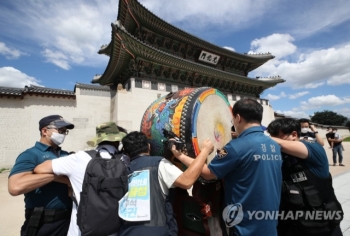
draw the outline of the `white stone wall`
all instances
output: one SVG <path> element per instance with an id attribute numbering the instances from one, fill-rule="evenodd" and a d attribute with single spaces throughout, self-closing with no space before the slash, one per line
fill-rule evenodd
<path id="1" fill-rule="evenodd" d="M 111 106 L 112 120 L 115 121 L 119 125 L 125 128 L 129 131 L 139 131 L 142 117 L 147 108 L 156 100 L 158 96 L 164 96 L 170 92 L 147 89 L 143 88 L 135 88 L 134 79 L 131 79 L 131 86 L 129 91 L 124 90 L 116 91 L 115 97 L 112 97 L 112 108 Z M 267 126 L 274 118 L 274 112 L 268 101 L 259 99 L 259 102 L 262 103 L 264 109 L 262 125 Z M 232 100 L 232 94 L 228 99 L 231 106 L 236 102 Z M 238 95 L 235 100 L 241 99 Z"/>
<path id="2" fill-rule="evenodd" d="M 262 125 L 267 127 L 269 123 L 275 119 L 274 117 L 274 113 L 273 108 L 269 105 L 269 101 L 267 100 L 261 99 L 257 99 L 257 100 L 263 107 L 263 114 Z M 231 96 L 228 96 L 229 104 L 230 102 L 231 108 L 235 103 L 236 101 L 230 100 Z M 241 99 L 238 95 L 238 97 L 237 100 Z"/>
<path id="3" fill-rule="evenodd" d="M 161 91 L 139 88 L 135 88 L 133 79 L 131 79 L 131 89 L 128 91 L 125 90 L 117 91 L 116 96 L 112 100 L 114 101 L 113 108 L 110 109 L 115 111 L 112 115 L 112 120 L 129 131 L 139 131 L 143 114 L 152 103 L 160 96 L 165 96 L 170 92 Z"/>
<path id="4" fill-rule="evenodd" d="M 91 148 L 87 146 L 86 142 L 95 136 L 95 127 L 99 124 L 108 121 L 114 121 L 119 125 L 130 131 L 139 131 L 142 117 L 147 108 L 160 96 L 164 96 L 170 92 L 135 87 L 135 81 L 131 78 L 129 90 L 103 91 L 104 90 L 83 89 L 76 86 L 76 99 L 59 98 L 25 95 L 23 99 L 5 98 L 0 98 L 0 129 L 1 133 L 0 138 L 0 168 L 5 167 L 11 167 L 19 154 L 28 148 L 32 147 L 40 138 L 38 127 L 38 123 L 41 118 L 48 115 L 57 114 L 62 116 L 67 120 L 75 124 L 75 129 L 71 130 L 62 147 L 66 151 L 77 151 Z M 257 99 L 263 105 L 264 111 L 262 125 L 267 126 L 274 118 L 274 111 L 267 100 Z M 242 97 L 227 95 L 231 106 Z M 348 129 L 339 129 L 338 132 L 341 136 L 346 137 L 350 135 Z M 321 136 L 325 138 L 326 128 L 321 126 L 317 128 Z"/>
<path id="5" fill-rule="evenodd" d="M 23 99 L 5 98 L 0 98 L 0 129 L 1 133 L 0 138 L 0 168 L 13 166 L 18 155 L 25 150 L 33 146 L 40 138 L 40 133 L 38 127 L 39 120 L 43 117 L 54 114 L 58 114 L 62 116 L 67 120 L 75 124 L 75 129 L 71 130 L 69 134 L 66 138 L 62 148 L 68 151 L 77 151 L 87 148 L 86 141 L 94 137 L 96 125 L 106 121 L 110 121 L 110 91 L 84 90 L 86 95 L 81 95 L 81 88 L 76 88 L 76 99 L 60 98 L 25 95 Z"/>
<path id="6" fill-rule="evenodd" d="M 77 106 L 74 115 L 70 120 L 75 125 L 75 129 L 70 132 L 75 134 L 70 137 L 75 139 L 71 144 L 67 143 L 67 148 L 73 151 L 77 151 L 83 149 L 89 149 L 89 146 L 85 143 L 89 140 L 95 137 L 96 131 L 96 126 L 104 122 L 111 121 L 110 112 L 110 92 L 108 91 L 93 90 L 76 88 L 76 102 Z"/>

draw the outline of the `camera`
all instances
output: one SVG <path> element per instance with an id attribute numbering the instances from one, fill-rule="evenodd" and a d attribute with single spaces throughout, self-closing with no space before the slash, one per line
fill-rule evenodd
<path id="1" fill-rule="evenodd" d="M 163 134 L 166 139 L 167 140 L 162 140 L 163 144 L 169 149 L 171 150 L 173 145 L 175 145 L 177 151 L 178 150 L 183 150 L 185 147 L 185 142 L 181 140 L 177 135 L 172 132 L 167 130 L 163 128 Z M 170 140 L 171 139 L 173 140 Z"/>

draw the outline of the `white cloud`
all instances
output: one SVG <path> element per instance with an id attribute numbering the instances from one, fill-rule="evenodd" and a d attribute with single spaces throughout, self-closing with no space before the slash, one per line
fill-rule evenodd
<path id="1" fill-rule="evenodd" d="M 266 99 L 271 100 L 269 101 L 277 100 L 281 97 L 280 96 L 269 94 L 266 96 Z"/>
<path id="2" fill-rule="evenodd" d="M 8 59 L 18 59 L 20 56 L 27 55 L 29 54 L 22 52 L 21 51 L 11 47 L 6 46 L 6 44 L 2 42 L 0 42 L 0 54 L 5 56 Z"/>
<path id="3" fill-rule="evenodd" d="M 139 1 L 146 7 L 166 21 L 174 23 L 196 31 L 211 28 L 217 28 L 229 30 L 237 29 L 245 27 L 249 25 L 256 24 L 257 20 L 262 18 L 267 11 L 271 10 L 271 5 L 277 4 L 278 0 L 265 0 L 261 1 L 243 0 L 236 0 L 234 4 L 230 1 L 222 0 L 210 1 L 194 0 L 189 1 L 183 0 L 177 0 L 167 1 L 165 5 L 163 0 L 143 0 Z M 254 15 L 250 13 L 254 11 Z"/>
<path id="4" fill-rule="evenodd" d="M 289 95 L 290 100 L 291 99 L 295 99 L 303 96 L 310 93 L 308 92 L 310 91 L 305 91 L 303 92 L 297 92 L 299 93 Z"/>
<path id="5" fill-rule="evenodd" d="M 297 4 L 293 2 L 282 4 L 277 0 L 263 0 L 259 1 L 247 0 L 237 0 L 233 2 L 225 0 L 210 1 L 194 0 L 190 1 L 180 0 L 167 1 L 165 5 L 163 0 L 140 0 L 149 10 L 161 18 L 195 35 L 204 34 L 209 35 L 209 41 L 223 33 L 236 31 L 253 26 L 259 26 L 263 20 L 273 21 L 280 32 L 293 32 L 289 35 L 285 34 L 278 34 L 255 40 L 252 45 L 255 52 L 273 52 L 278 58 L 292 53 L 295 49 L 292 43 L 294 37 L 301 37 L 315 33 L 346 21 L 350 18 L 348 11 L 350 7 L 350 1 L 338 0 L 321 0 L 311 7 L 309 1 L 302 1 Z M 3 34 L 24 42 L 27 46 L 34 42 L 36 47 L 41 48 L 32 50 L 42 52 L 46 60 L 64 69 L 70 68 L 72 65 L 105 66 L 109 58 L 96 54 L 100 46 L 109 42 L 111 33 L 110 23 L 116 20 L 118 12 L 118 0 L 106 0 L 102 1 L 94 0 L 87 1 L 83 0 L 71 0 L 49 1 L 40 0 L 32 1 L 13 0 L 3 4 L 0 10 L 0 27 Z M 293 70 L 293 64 L 280 61 L 278 68 L 274 63 L 271 68 L 276 72 L 271 74 L 281 74 L 289 80 L 296 76 L 292 73 L 285 73 L 285 68 Z M 46 51 L 63 54 L 58 59 Z M 309 79 L 311 84 L 316 79 Z M 307 9 L 307 15 L 303 12 Z"/>
<path id="6" fill-rule="evenodd" d="M 225 46 L 223 48 L 233 51 L 235 51 L 235 49 L 233 47 Z"/>
<path id="7" fill-rule="evenodd" d="M 276 57 L 254 71 L 251 76 L 263 76 L 280 75 L 287 81 L 281 86 L 290 86 L 293 88 L 301 88 L 308 89 L 320 87 L 326 83 L 329 85 L 333 85 L 350 84 L 350 67 L 348 62 L 350 61 L 350 42 L 348 44 L 330 48 L 317 50 L 307 53 L 301 53 L 297 51 L 290 55 L 297 59 L 293 62 L 288 61 L 281 57 L 282 58 Z M 278 51 L 282 51 L 277 55 L 282 56 L 286 56 L 289 52 L 292 53 L 292 49 L 285 45 L 289 45 L 290 42 L 288 37 L 279 37 L 280 42 L 275 42 Z M 270 37 L 266 37 L 256 43 L 257 47 L 255 51 L 269 51 L 273 53 L 274 45 L 269 41 Z"/>
<path id="8" fill-rule="evenodd" d="M 103 66 L 107 65 L 108 57 L 96 54 L 101 45 L 109 43 L 111 39 L 111 22 L 114 22 L 117 17 L 118 11 L 118 0 L 108 0 L 102 1 L 94 0 L 90 1 L 78 0 L 45 1 L 41 0 L 35 1 L 28 1 L 14 0 L 8 3 L 10 6 L 7 10 L 6 7 L 0 9 L 0 26 L 3 32 L 15 38 L 23 39 L 27 43 L 35 42 L 46 61 L 54 64 L 66 70 L 73 65 Z"/>
<path id="9" fill-rule="evenodd" d="M 42 53 L 44 55 L 48 62 L 55 64 L 57 66 L 63 68 L 61 69 L 69 70 L 70 68 L 70 67 L 67 60 L 68 57 L 63 53 L 60 51 L 55 51 L 55 52 L 49 49 L 45 49 Z"/>
<path id="10" fill-rule="evenodd" d="M 298 108 L 292 108 L 292 110 L 283 111 L 279 110 L 276 110 L 277 113 L 284 114 L 285 116 L 289 116 L 295 118 L 308 118 L 309 116 L 308 114 L 303 111 L 302 111 Z"/>
<path id="11" fill-rule="evenodd" d="M 350 84 L 350 71 L 347 73 L 345 73 L 340 75 L 336 75 L 332 77 L 332 78 L 327 81 L 328 86 L 329 85 L 333 85 L 333 86 L 345 84 Z"/>
<path id="12" fill-rule="evenodd" d="M 350 18 L 348 11 L 350 7 L 350 2 L 342 0 L 319 0 L 316 5 L 313 1 L 299 1 L 297 5 L 292 1 L 283 2 L 276 0 L 262 0 L 258 1 L 248 0 L 238 0 L 232 1 L 222 0 L 212 1 L 194 0 L 190 1 L 182 0 L 177 0 L 167 1 L 165 5 L 162 0 L 140 0 L 140 2 L 157 15 L 169 22 L 175 23 L 192 31 L 206 31 L 209 29 L 217 30 L 233 31 L 244 28 L 247 28 L 252 25 L 258 25 L 263 21 L 269 21 L 276 25 L 283 32 L 292 32 L 292 34 L 301 37 L 308 36 L 320 31 L 325 30 L 329 27 L 345 22 Z"/>
<path id="13" fill-rule="evenodd" d="M 41 86 L 39 83 L 40 81 L 12 67 L 1 67 L 0 70 L 0 86 L 11 87 L 22 88 L 26 85 L 34 85 Z"/>
<path id="14" fill-rule="evenodd" d="M 283 97 L 284 97 L 288 96 L 284 93 L 286 92 L 281 92 L 280 95 L 276 95 L 268 94 L 266 97 L 266 99 L 273 101 L 273 100 L 277 100 Z"/>
<path id="15" fill-rule="evenodd" d="M 324 82 L 316 82 L 314 83 L 310 83 L 303 86 L 298 86 L 299 88 L 312 89 L 322 86 L 326 83 Z"/>
<path id="16" fill-rule="evenodd" d="M 350 120 L 350 108 L 346 107 L 347 108 L 343 108 L 335 110 L 335 112 L 349 118 Z"/>
<path id="17" fill-rule="evenodd" d="M 301 108 L 304 110 L 309 110 L 322 107 L 331 106 L 336 106 L 348 103 L 350 103 L 350 98 L 346 97 L 342 98 L 340 98 L 334 95 L 323 95 L 321 96 L 313 97 L 309 99 L 306 101 L 301 102 Z"/>
<path id="18" fill-rule="evenodd" d="M 272 35 L 258 39 L 253 40 L 251 43 L 251 51 L 248 53 L 265 53 L 269 52 L 273 54 L 276 58 L 276 60 L 294 53 L 296 51 L 297 47 L 293 44 L 290 42 L 294 42 L 294 38 L 288 34 L 272 34 Z"/>

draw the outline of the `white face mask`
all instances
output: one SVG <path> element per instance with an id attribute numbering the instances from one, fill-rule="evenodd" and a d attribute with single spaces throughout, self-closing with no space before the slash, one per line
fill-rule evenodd
<path id="1" fill-rule="evenodd" d="M 309 130 L 309 128 L 301 128 L 301 132 L 303 133 L 307 133 Z"/>
<path id="2" fill-rule="evenodd" d="M 58 132 L 53 132 L 50 138 L 56 145 L 59 145 L 63 143 L 66 135 L 57 133 Z"/>

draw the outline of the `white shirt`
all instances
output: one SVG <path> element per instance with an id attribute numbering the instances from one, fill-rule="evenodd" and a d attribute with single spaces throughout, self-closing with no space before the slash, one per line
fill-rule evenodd
<path id="1" fill-rule="evenodd" d="M 80 151 L 74 154 L 52 160 L 52 167 L 54 174 L 59 175 L 64 175 L 68 177 L 71 183 L 78 205 L 80 202 L 80 193 L 82 190 L 82 185 L 84 178 L 86 168 L 88 164 L 91 159 L 90 155 L 83 151 Z M 178 177 L 182 174 L 182 171 L 179 169 L 169 161 L 165 159 L 162 159 L 159 165 L 158 176 L 159 183 L 164 194 L 168 196 L 169 188 L 174 188 L 173 184 Z M 67 236 L 80 236 L 81 234 L 80 230 L 76 223 L 77 217 L 77 209 L 75 204 L 73 203 L 72 213 L 71 218 L 70 224 Z M 111 158 L 108 152 L 102 149 L 100 153 L 103 158 Z M 113 153 L 114 151 L 108 149 L 109 152 Z"/>

